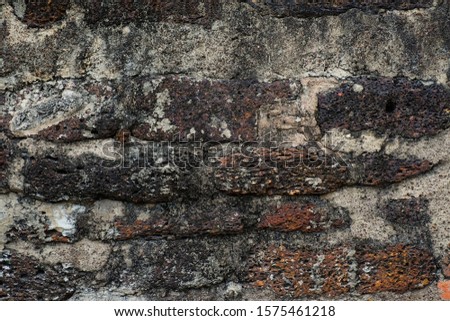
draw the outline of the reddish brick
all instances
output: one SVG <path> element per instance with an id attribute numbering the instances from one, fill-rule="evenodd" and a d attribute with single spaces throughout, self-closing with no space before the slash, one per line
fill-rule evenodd
<path id="1" fill-rule="evenodd" d="M 134 106 L 137 117 L 137 123 L 132 131 L 133 136 L 147 140 L 184 140 L 192 138 L 210 141 L 225 141 L 236 140 L 252 141 L 256 140 L 256 126 L 257 114 L 260 107 L 270 105 L 280 101 L 286 101 L 296 99 L 298 92 L 292 88 L 290 81 L 278 81 L 271 83 L 262 83 L 255 80 L 243 80 L 219 81 L 203 80 L 199 81 L 184 77 L 169 77 L 162 80 L 152 92 L 144 94 L 143 84 L 153 79 L 140 79 L 134 88 L 129 89 L 124 104 L 130 106 Z M 165 119 L 170 121 L 171 130 L 164 130 L 141 120 L 146 112 L 159 121 Z M 168 95 L 163 108 L 163 115 L 155 115 L 157 96 L 162 94 Z M 193 128 L 195 135 L 191 132 Z"/>
<path id="2" fill-rule="evenodd" d="M 76 117 L 71 117 L 71 118 L 64 120 L 57 124 L 40 131 L 38 134 L 38 137 L 46 140 L 63 142 L 67 143 L 72 142 L 83 140 L 84 138 L 83 131 L 87 129 L 84 125 L 84 120 Z"/>
<path id="3" fill-rule="evenodd" d="M 250 261 L 248 279 L 257 287 L 267 287 L 271 289 L 280 296 L 285 296 L 297 298 L 307 296 L 321 295 L 331 297 L 347 293 L 351 290 L 349 275 L 351 263 L 346 249 L 341 248 L 337 248 L 330 250 L 310 250 L 306 249 L 290 250 L 283 246 L 270 246 L 269 248 L 260 250 Z"/>
<path id="4" fill-rule="evenodd" d="M 429 135 L 433 135 L 450 127 L 450 108 L 447 103 L 450 99 L 450 91 L 441 85 L 436 84 L 428 86 L 419 81 L 412 81 L 402 78 L 389 79 L 385 78 L 370 79 L 366 78 L 356 78 L 349 82 L 343 83 L 339 89 L 319 95 L 318 122 L 322 131 L 327 131 L 334 128 L 346 129 L 352 132 L 359 132 L 365 130 L 373 130 L 379 134 L 399 135 L 408 138 L 417 138 Z M 359 84 L 364 88 L 361 92 L 353 90 L 353 83 Z"/>
<path id="5" fill-rule="evenodd" d="M 256 287 L 268 287 L 282 297 L 309 297 L 318 295 L 323 296 L 334 297 L 348 293 L 353 290 L 353 284 L 357 284 L 356 290 L 363 294 L 374 293 L 386 291 L 397 292 L 404 292 L 422 288 L 432 283 L 436 278 L 436 265 L 431 252 L 409 245 L 398 244 L 381 249 L 358 244 L 356 251 L 342 247 L 337 247 L 330 249 L 321 249 L 319 245 L 316 249 L 307 249 L 303 248 L 294 250 L 287 249 L 285 245 L 277 246 L 272 245 L 266 248 L 262 246 L 257 246 L 250 258 L 248 264 L 248 280 Z M 354 273 L 354 279 L 350 276 Z"/>
<path id="6" fill-rule="evenodd" d="M 251 0 L 243 0 L 243 2 L 247 3 L 264 13 L 269 13 L 279 17 L 285 17 L 289 16 L 300 17 L 304 17 L 330 15 L 336 15 L 351 9 L 355 8 L 367 11 L 376 11 L 381 9 L 394 10 L 404 10 L 428 7 L 432 5 L 432 0 L 417 1 L 413 0 L 385 0 L 387 1 L 371 0 L 358 1 L 350 0 L 323 0 L 319 1 L 303 0 L 298 0 L 294 1 L 290 0 L 263 0 L 259 1 Z"/>
<path id="7" fill-rule="evenodd" d="M 339 217 L 330 217 L 333 209 L 326 206 L 321 206 L 311 203 L 286 203 L 278 207 L 273 207 L 269 209 L 263 217 L 258 225 L 259 228 L 263 228 L 284 231 L 284 232 L 295 231 L 301 231 L 305 233 L 321 232 L 331 228 L 349 227 L 349 218 L 342 215 Z"/>
<path id="8" fill-rule="evenodd" d="M 442 281 L 438 282 L 438 287 L 441 293 L 441 298 L 444 300 L 450 300 L 450 281 Z"/>
<path id="9" fill-rule="evenodd" d="M 25 4 L 25 11 L 23 17 L 19 17 L 21 21 L 28 25 L 30 27 L 43 27 L 50 24 L 60 20 L 64 18 L 69 5 L 70 0 L 26 0 L 24 6 Z M 14 2 L 10 0 L 10 4 Z"/>
<path id="10" fill-rule="evenodd" d="M 428 285 L 436 279 L 436 265 L 432 253 L 426 250 L 407 245 L 400 245 L 390 246 L 382 250 L 376 250 L 373 248 L 362 248 L 357 251 L 356 258 L 359 265 L 358 271 L 360 282 L 358 286 L 358 291 L 364 294 L 386 291 L 397 292 L 403 292 L 423 288 Z"/>

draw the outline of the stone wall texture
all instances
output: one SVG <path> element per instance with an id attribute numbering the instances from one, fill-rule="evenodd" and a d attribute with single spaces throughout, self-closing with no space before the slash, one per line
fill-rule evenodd
<path id="1" fill-rule="evenodd" d="M 0 300 L 450 300 L 450 0 L 317 0 L 5 0 L 0 5 Z"/>

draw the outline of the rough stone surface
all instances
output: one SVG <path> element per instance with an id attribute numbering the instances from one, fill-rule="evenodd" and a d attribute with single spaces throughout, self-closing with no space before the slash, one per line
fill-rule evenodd
<path id="1" fill-rule="evenodd" d="M 450 83 L 450 1 L 391 1 L 185 0 L 181 1 L 77 0 L 7 0 L 0 5 L 0 248 L 0 300 L 298 300 L 448 300 L 450 244 L 450 135 L 449 121 Z"/>
<path id="2" fill-rule="evenodd" d="M 296 149 L 259 148 L 223 157 L 218 160 L 220 164 L 215 172 L 216 184 L 218 189 L 231 194 L 253 194 L 260 195 L 285 194 L 289 195 L 324 194 L 334 191 L 344 186 L 358 184 L 373 186 L 384 185 L 401 182 L 406 179 L 428 171 L 432 168 L 432 164 L 428 161 L 409 159 L 397 159 L 387 155 L 376 153 L 367 153 L 352 159 L 347 155 L 335 154 L 329 151 L 316 148 L 301 147 Z"/>
<path id="3" fill-rule="evenodd" d="M 271 83 L 262 83 L 252 80 L 212 81 L 206 80 L 200 81 L 184 78 L 166 78 L 154 83 L 142 80 L 137 83 L 137 88 L 130 89 L 134 94 L 126 98 L 127 103 L 131 100 L 140 114 L 147 109 L 150 111 L 148 120 L 144 122 L 140 121 L 133 127 L 132 134 L 136 137 L 148 140 L 182 140 L 193 139 L 218 142 L 225 141 L 253 141 L 257 139 L 256 131 L 257 113 L 262 106 L 268 106 L 287 102 L 296 98 L 302 86 L 294 82 L 279 81 Z"/>
<path id="4" fill-rule="evenodd" d="M 357 252 L 356 258 L 360 267 L 358 273 L 361 281 L 357 289 L 362 293 L 370 293 L 382 291 L 404 292 L 413 289 L 422 288 L 433 282 L 435 278 L 436 268 L 435 261 L 431 253 L 425 250 L 409 246 L 398 245 L 382 250 L 377 251 L 362 249 Z"/>
<path id="5" fill-rule="evenodd" d="M 220 17 L 221 2 L 216 0 L 185 0 L 181 2 L 172 0 L 156 0 L 132 1 L 124 0 L 114 1 L 108 0 L 99 2 L 94 0 L 84 1 L 75 0 L 75 3 L 79 4 L 82 8 L 86 10 L 85 18 L 88 23 L 92 24 L 96 24 L 100 22 L 107 25 L 114 24 L 119 24 L 131 22 L 155 22 L 157 21 L 166 22 L 210 24 L 216 19 Z"/>
<path id="6" fill-rule="evenodd" d="M 72 296 L 75 290 L 75 286 L 77 277 L 77 273 L 74 269 L 65 267 L 61 265 L 53 268 L 43 264 L 31 257 L 24 256 L 14 252 L 8 251 L 3 251 L 0 260 L 1 271 L 0 300 L 21 300 L 25 301 L 34 300 L 66 300 Z"/>
<path id="7" fill-rule="evenodd" d="M 178 177 L 177 168 L 168 166 L 154 168 L 149 160 L 140 167 L 139 160 L 131 162 L 127 168 L 120 163 L 110 161 L 90 155 L 74 159 L 49 155 L 44 158 L 31 160 L 25 166 L 23 174 L 25 178 L 25 193 L 34 197 L 48 201 L 80 200 L 104 198 L 119 200 L 128 200 L 134 202 L 160 202 L 170 200 L 172 196 L 178 187 Z"/>
<path id="8" fill-rule="evenodd" d="M 50 24 L 58 21 L 64 18 L 69 5 L 70 0 L 58 0 L 46 1 L 38 0 L 18 1 L 10 0 L 9 2 L 13 5 L 17 17 L 29 27 L 43 27 Z"/>
<path id="9" fill-rule="evenodd" d="M 288 203 L 280 204 L 280 206 L 274 206 L 265 211 L 265 213 L 258 225 L 259 228 L 278 230 L 286 232 L 299 231 L 306 233 L 311 233 L 322 232 L 331 228 L 344 228 L 349 226 L 349 218 L 343 209 L 332 209 L 329 206 L 311 203 L 293 203 Z"/>
<path id="10" fill-rule="evenodd" d="M 337 89 L 319 96 L 318 117 L 319 126 L 323 132 L 333 128 L 344 129 L 356 133 L 365 130 L 372 130 L 381 135 L 398 135 L 408 138 L 417 138 L 427 135 L 433 135 L 450 127 L 450 91 L 441 85 L 432 84 L 425 85 L 419 81 L 410 81 L 404 78 L 386 79 L 378 79 L 363 78 L 359 79 L 353 79 L 347 83 L 343 84 Z"/>

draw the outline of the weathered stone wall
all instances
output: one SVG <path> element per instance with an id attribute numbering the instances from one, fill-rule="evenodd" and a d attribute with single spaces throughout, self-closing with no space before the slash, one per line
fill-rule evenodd
<path id="1" fill-rule="evenodd" d="M 1 5 L 0 116 L 0 300 L 213 299 L 261 299 L 436 300 L 450 298 L 450 4 L 448 0 L 343 1 L 267 0 L 136 0 L 9 0 Z"/>

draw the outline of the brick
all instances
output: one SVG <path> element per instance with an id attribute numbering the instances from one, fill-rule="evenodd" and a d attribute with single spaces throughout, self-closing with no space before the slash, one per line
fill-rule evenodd
<path id="1" fill-rule="evenodd" d="M 142 114 L 149 114 L 153 120 L 144 122 L 140 121 L 132 128 L 132 135 L 141 139 L 150 140 L 177 140 L 198 139 L 208 141 L 252 141 L 257 139 L 256 124 L 258 112 L 261 107 L 296 99 L 298 94 L 297 89 L 293 89 L 292 83 L 288 81 L 278 81 L 271 83 L 264 83 L 253 80 L 232 80 L 228 81 L 204 80 L 199 81 L 184 77 L 169 77 L 161 80 L 155 89 L 145 94 L 145 87 L 151 84 L 152 79 L 140 79 L 134 87 L 127 90 L 133 94 L 128 94 L 124 104 L 128 106 L 134 106 L 139 119 L 143 119 Z"/>
<path id="2" fill-rule="evenodd" d="M 442 300 L 450 300 L 450 281 L 442 281 L 438 282 L 438 287 L 441 293 L 441 296 Z"/>
<path id="3" fill-rule="evenodd" d="M 430 221 L 430 217 L 428 213 L 428 205 L 429 201 L 423 198 L 411 198 L 409 199 L 402 199 L 390 200 L 385 206 L 382 210 L 385 212 L 387 219 L 391 222 L 399 224 L 406 225 L 422 226 Z"/>
<path id="4" fill-rule="evenodd" d="M 150 213 L 150 219 L 137 219 L 127 222 L 123 219 L 116 220 L 115 225 L 117 232 L 116 240 L 127 240 L 141 237 L 146 238 L 157 238 L 161 236 L 173 236 L 182 237 L 205 234 L 210 235 L 217 235 L 241 233 L 244 227 L 242 221 L 241 213 L 225 208 L 218 208 L 204 211 L 197 209 L 192 206 L 187 209 L 182 217 L 178 216 L 172 215 L 164 211 L 157 211 Z"/>
<path id="5" fill-rule="evenodd" d="M 389 155 L 374 153 L 367 153 L 357 156 L 356 163 L 360 165 L 358 183 L 362 185 L 375 186 L 385 185 L 400 182 L 411 177 L 427 172 L 433 168 L 433 165 L 430 161 L 411 158 L 409 159 L 398 159 Z"/>
<path id="6" fill-rule="evenodd" d="M 215 174 L 215 184 L 218 189 L 227 193 L 236 195 L 243 194 L 268 195 L 276 194 L 283 195 L 298 195 L 325 194 L 336 190 L 344 186 L 358 185 L 381 186 L 399 182 L 428 171 L 432 168 L 431 162 L 425 160 L 409 159 L 398 159 L 391 156 L 378 153 L 364 154 L 352 159 L 350 155 L 336 154 L 328 151 L 306 147 L 285 149 L 275 148 L 271 149 L 258 147 L 251 150 L 235 152 L 219 158 Z"/>
<path id="7" fill-rule="evenodd" d="M 162 288 L 166 290 L 180 290 L 193 288 L 197 289 L 203 287 L 223 283 L 227 277 L 232 272 L 233 266 L 233 250 L 229 240 L 224 238 L 216 239 L 186 239 L 170 241 L 137 242 L 131 243 L 133 247 L 131 251 L 132 269 L 129 270 L 120 277 L 125 282 L 131 282 L 140 284 L 140 288 L 144 290 L 152 290 L 156 288 Z"/>
<path id="8" fill-rule="evenodd" d="M 270 246 L 257 252 L 259 253 L 250 259 L 249 268 L 248 281 L 257 287 L 264 287 L 269 288 L 282 297 L 291 297 L 296 298 L 320 295 L 328 297 L 333 297 L 347 293 L 351 290 L 350 279 L 349 275 L 351 271 L 351 261 L 348 250 L 342 248 L 338 248 L 327 250 L 319 250 L 301 249 L 291 250 L 282 245 L 280 246 Z"/>
<path id="9" fill-rule="evenodd" d="M 381 135 L 401 136 L 407 138 L 417 138 L 434 135 L 450 127 L 450 108 L 448 104 L 450 100 L 450 91 L 439 84 L 425 85 L 419 81 L 412 81 L 402 78 L 374 78 L 355 78 L 349 82 L 343 83 L 338 89 L 319 95 L 317 119 L 322 132 L 330 130 L 334 128 L 343 129 L 356 133 L 366 130 L 372 130 Z M 362 86 L 362 90 L 354 90 L 354 84 Z"/>
<path id="10" fill-rule="evenodd" d="M 45 0 L 29 0 L 25 1 L 21 6 L 15 1 L 10 0 L 9 2 L 12 4 L 15 9 L 15 12 L 19 19 L 29 27 L 44 27 L 53 23 L 61 20 L 65 17 L 70 1 L 68 0 L 53 0 L 49 1 Z"/>
<path id="11" fill-rule="evenodd" d="M 96 114 L 85 117 L 83 115 L 71 117 L 38 132 L 34 137 L 54 142 L 69 143 L 91 139 L 104 139 L 113 137 L 118 134 L 121 128 L 121 118 L 114 112 L 112 108 L 103 109 L 103 110 Z"/>
<path id="12" fill-rule="evenodd" d="M 323 194 L 336 190 L 351 181 L 349 168 L 345 163 L 334 160 L 332 155 L 317 151 L 304 148 L 293 149 L 279 149 L 257 148 L 244 154 L 240 152 L 225 156 L 219 159 L 219 165 L 215 172 L 215 182 L 218 189 L 231 194 L 252 194 L 261 195 L 284 194 L 290 195 Z"/>
<path id="13" fill-rule="evenodd" d="M 118 24 L 134 22 L 136 23 L 143 22 L 167 22 L 190 23 L 208 25 L 220 17 L 222 4 L 218 0 L 181 0 L 143 0 L 139 1 L 121 0 L 106 0 L 100 1 L 94 0 L 82 1 L 76 1 L 76 3 L 86 10 L 85 17 L 86 21 L 90 24 L 96 24 L 100 22 L 106 25 Z"/>
<path id="14" fill-rule="evenodd" d="M 328 206 L 311 203 L 290 202 L 269 208 L 263 216 L 258 226 L 259 228 L 277 230 L 285 232 L 298 231 L 305 233 L 323 232 L 331 228 L 340 228 L 349 227 L 350 221 L 348 214 L 342 211 L 334 209 Z"/>
<path id="15" fill-rule="evenodd" d="M 420 1 L 408 0 L 394 0 L 396 1 L 386 0 L 382 1 L 376 0 L 355 1 L 353 0 L 323 0 L 319 1 L 301 0 L 292 1 L 288 0 L 243 0 L 242 2 L 249 4 L 263 13 L 269 13 L 278 17 L 286 17 L 290 16 L 297 17 L 313 17 L 327 15 L 336 15 L 354 8 L 366 11 L 376 11 L 381 9 L 394 10 L 405 10 L 417 8 L 424 8 L 432 5 L 432 0 L 424 0 Z"/>
<path id="16" fill-rule="evenodd" d="M 381 250 L 377 250 L 369 247 L 367 248 L 362 247 L 357 250 L 356 259 L 358 263 L 358 268 L 359 280 L 358 291 L 364 294 L 388 291 L 401 293 L 426 287 L 436 279 L 436 265 L 432 254 L 429 250 L 423 249 L 408 245 L 397 244 Z"/>
<path id="17" fill-rule="evenodd" d="M 25 187 L 25 194 L 39 199 L 51 202 L 66 200 L 94 200 L 102 198 L 140 203 L 145 202 L 162 202 L 170 200 L 173 196 L 177 189 L 178 179 L 177 168 L 168 166 L 154 167 L 154 159 L 147 159 L 147 163 L 141 163 L 145 158 L 130 160 L 129 164 L 114 162 L 88 154 L 80 157 L 69 158 L 64 155 L 53 156 L 49 155 L 30 160 L 26 164 L 23 171 Z"/>
<path id="18" fill-rule="evenodd" d="M 3 251 L 0 260 L 0 269 L 2 276 L 0 286 L 0 300 L 28 301 L 35 300 L 67 300 L 72 296 L 76 289 L 75 284 L 77 277 L 77 272 L 72 269 L 65 269 L 60 266 L 50 267 L 44 264 L 40 263 L 32 257 L 25 256 L 15 252 Z"/>
<path id="19" fill-rule="evenodd" d="M 116 137 L 121 130 L 127 132 L 127 136 L 152 141 L 202 140 L 219 142 L 244 140 L 251 141 L 258 139 L 256 124 L 260 109 L 297 100 L 301 87 L 300 83 L 287 81 L 261 82 L 254 80 L 198 80 L 187 77 L 168 77 L 162 78 L 136 77 L 115 82 L 75 81 L 60 81 L 57 85 L 46 83 L 32 85 L 12 94 L 6 103 L 7 106 L 25 105 L 26 107 L 16 112 L 12 120 L 13 133 L 17 137 L 32 137 L 55 142 L 68 143 L 91 139 L 103 139 Z M 36 90 L 39 95 L 36 99 Z"/>
<path id="20" fill-rule="evenodd" d="M 282 298 L 321 297 L 335 297 L 344 295 L 355 290 L 362 294 L 370 294 L 388 291 L 401 293 L 423 288 L 435 281 L 436 277 L 436 265 L 432 253 L 419 247 L 401 244 L 392 245 L 382 248 L 357 243 L 356 250 L 340 246 L 329 248 L 322 248 L 317 245 L 314 249 L 306 247 L 294 248 L 287 245 L 256 245 L 247 263 L 248 272 L 246 280 L 257 288 L 269 288 Z"/>

